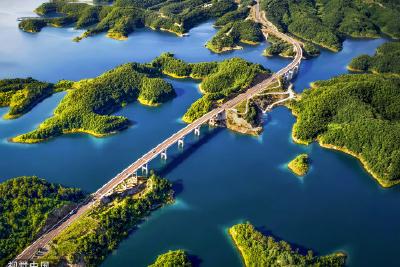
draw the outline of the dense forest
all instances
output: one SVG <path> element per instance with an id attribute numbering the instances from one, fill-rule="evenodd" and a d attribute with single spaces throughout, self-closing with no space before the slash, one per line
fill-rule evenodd
<path id="1" fill-rule="evenodd" d="M 206 45 L 212 52 L 218 53 L 238 48 L 240 48 L 239 43 L 256 44 L 263 40 L 263 36 L 260 24 L 254 22 L 249 20 L 242 20 L 229 23 L 222 27 L 218 32 Z"/>
<path id="2" fill-rule="evenodd" d="M 65 261 L 71 264 L 83 263 L 86 266 L 98 266 L 106 257 L 111 251 L 115 249 L 122 240 L 127 237 L 132 229 L 140 223 L 147 216 L 149 216 L 151 211 L 160 206 L 169 203 L 173 200 L 173 193 L 171 184 L 168 180 L 158 177 L 153 174 L 148 178 L 145 188 L 138 195 L 116 196 L 110 203 L 96 206 L 76 220 L 50 243 L 50 252 L 43 257 L 57 265 Z"/>
<path id="3" fill-rule="evenodd" d="M 383 34 L 389 35 L 393 38 L 400 38 L 400 5 L 398 1 L 394 0 L 379 0 L 375 1 L 355 0 L 318 0 L 314 1 L 304 0 L 262 0 L 262 7 L 266 12 L 268 19 L 284 32 L 288 32 L 305 40 L 335 51 L 339 51 L 342 47 L 343 40 L 347 37 L 377 37 Z"/>
<path id="4" fill-rule="evenodd" d="M 64 206 L 76 203 L 83 199 L 85 195 L 78 189 L 64 187 L 58 184 L 47 183 L 45 180 L 34 177 L 21 177 L 10 179 L 0 184 L 0 266 L 6 266 L 6 263 L 14 257 L 36 238 L 45 225 L 49 217 L 54 215 L 55 211 Z"/>
<path id="5" fill-rule="evenodd" d="M 314 82 L 311 88 L 303 92 L 300 99 L 289 104 L 293 112 L 298 117 L 293 129 L 293 136 L 298 142 L 307 143 L 317 139 L 321 145 L 342 150 L 359 158 L 367 170 L 384 186 L 390 186 L 400 182 L 400 77 L 396 74 L 354 74 L 352 75 L 343 75 L 329 80 Z"/>
<path id="6" fill-rule="evenodd" d="M 238 6 L 233 1 L 227 0 L 186 0 L 182 1 L 156 0 L 139 1 L 135 0 L 115 0 L 112 5 L 91 5 L 84 3 L 75 3 L 63 0 L 57 0 L 40 5 L 35 11 L 39 15 L 43 16 L 42 19 L 28 19 L 21 22 L 19 26 L 22 30 L 30 32 L 37 32 L 47 25 L 60 27 L 74 24 L 76 29 L 88 29 L 82 36 L 75 39 L 78 41 L 84 37 L 104 32 L 108 34 L 109 37 L 117 39 L 126 39 L 129 34 L 133 32 L 138 28 L 146 27 L 168 31 L 179 35 L 183 34 L 196 25 L 209 19 L 218 18 L 231 11 L 236 10 Z M 48 16 L 57 13 L 59 17 L 54 17 Z"/>
<path id="7" fill-rule="evenodd" d="M 303 176 L 308 173 L 310 160 L 307 154 L 301 154 L 297 156 L 290 162 L 289 161 L 288 168 L 292 171 L 297 175 L 300 176 Z"/>
<path id="8" fill-rule="evenodd" d="M 176 250 L 174 251 L 170 251 L 161 255 L 157 257 L 156 261 L 152 264 L 148 266 L 150 267 L 189 267 L 193 266 L 188 256 L 184 250 Z"/>
<path id="9" fill-rule="evenodd" d="M 42 141 L 65 133 L 84 132 L 97 136 L 104 136 L 126 128 L 130 125 L 130 121 L 126 117 L 109 115 L 129 103 L 134 101 L 139 98 L 141 103 L 155 105 L 165 102 L 177 95 L 171 85 L 162 79 L 155 77 L 160 75 L 158 70 L 147 65 L 135 63 L 129 63 L 120 66 L 101 75 L 95 78 L 73 82 L 63 81 L 60 83 L 71 88 L 54 112 L 54 115 L 46 120 L 34 131 L 15 137 L 10 141 L 18 142 L 33 143 Z"/>
<path id="10" fill-rule="evenodd" d="M 9 119 L 17 118 L 28 112 L 36 105 L 41 101 L 46 98 L 52 95 L 55 89 L 53 84 L 40 82 L 34 79 L 30 78 L 23 79 L 17 78 L 15 79 L 6 79 L 0 80 L 0 107 L 10 107 L 8 113 L 4 115 L 4 118 Z"/>
<path id="11" fill-rule="evenodd" d="M 396 73 L 400 74 L 400 42 L 388 42 L 379 47 L 376 51 L 375 56 L 362 55 L 353 59 L 348 66 L 349 70 L 359 72 L 385 73 Z"/>
<path id="12" fill-rule="evenodd" d="M 237 94 L 248 88 L 253 82 L 258 75 L 270 73 L 260 65 L 251 63 L 239 58 L 228 59 L 221 62 L 196 63 L 188 64 L 178 59 L 174 58 L 172 54 L 166 53 L 152 62 L 153 66 L 161 69 L 163 73 L 175 77 L 190 77 L 196 79 L 201 79 L 200 89 L 205 95 L 193 103 L 187 112 L 183 115 L 183 120 L 188 123 L 192 122 L 208 112 L 220 102 Z"/>
<path id="13" fill-rule="evenodd" d="M 284 241 L 276 241 L 274 237 L 264 235 L 255 229 L 254 226 L 249 223 L 244 223 L 235 225 L 229 229 L 229 233 L 240 252 L 244 261 L 245 266 L 309 266 L 327 266 L 334 267 L 345 266 L 346 255 L 342 253 L 337 253 L 325 256 L 315 256 L 311 250 L 305 255 L 301 254 L 298 250 L 293 248 L 290 244 Z"/>
<path id="14" fill-rule="evenodd" d="M 176 78 L 192 78 L 201 80 L 200 86 L 204 96 L 194 103 L 183 117 L 184 121 L 191 122 L 205 114 L 222 101 L 239 93 L 250 86 L 258 75 L 270 73 L 260 65 L 251 63 L 242 59 L 234 58 L 219 62 L 188 63 L 176 58 L 171 53 L 165 53 L 147 64 L 131 63 L 122 65 L 95 78 L 82 80 L 76 82 L 63 80 L 54 85 L 54 91 L 67 90 L 67 93 L 55 110 L 53 116 L 41 123 L 37 129 L 10 139 L 11 142 L 36 143 L 64 134 L 82 132 L 100 137 L 112 134 L 127 128 L 131 123 L 126 117 L 110 115 L 130 103 L 136 100 L 143 104 L 150 105 L 158 105 L 167 101 L 176 96 L 173 87 L 162 78 L 163 74 Z"/>

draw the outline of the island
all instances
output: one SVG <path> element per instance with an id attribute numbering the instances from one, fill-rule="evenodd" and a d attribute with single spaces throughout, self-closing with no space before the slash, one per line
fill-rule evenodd
<path id="1" fill-rule="evenodd" d="M 174 251 L 170 251 L 161 255 L 158 256 L 156 260 L 153 264 L 149 265 L 149 267 L 189 267 L 193 266 L 187 254 L 184 250 L 176 250 Z"/>
<path id="2" fill-rule="evenodd" d="M 35 176 L 24 176 L 10 179 L 4 182 L 0 183 L 0 227 L 1 231 L 0 246 L 0 265 L 4 266 L 27 246 L 47 230 L 55 223 L 67 214 L 81 201 L 87 196 L 80 189 L 65 187 L 54 183 L 50 183 L 42 179 Z"/>
<path id="3" fill-rule="evenodd" d="M 376 38 L 384 34 L 396 39 L 400 38 L 400 9 L 398 1 L 394 0 L 358 1 L 326 0 L 317 1 L 301 0 L 263 0 L 261 3 L 262 8 L 266 13 L 267 19 L 275 25 L 279 30 L 292 35 L 300 39 L 336 52 L 342 49 L 342 44 L 346 37 L 359 38 Z"/>
<path id="4" fill-rule="evenodd" d="M 0 107 L 9 107 L 9 111 L 4 115 L 4 119 L 14 119 L 19 117 L 28 112 L 35 106 L 44 99 L 52 95 L 55 91 L 57 87 L 50 83 L 41 82 L 36 80 L 32 78 L 28 78 L 24 79 L 14 78 L 16 79 L 6 79 L 0 80 Z M 60 87 L 58 87 L 58 91 L 60 91 Z"/>
<path id="5" fill-rule="evenodd" d="M 47 26 L 60 27 L 72 25 L 77 29 L 87 29 L 82 35 L 73 40 L 78 41 L 90 36 L 101 33 L 107 33 L 108 37 L 118 40 L 126 40 L 129 34 L 140 28 L 147 27 L 154 30 L 158 30 L 170 32 L 182 37 L 186 32 L 198 24 L 207 20 L 218 18 L 231 11 L 237 10 L 239 5 L 232 1 L 228 0 L 206 0 L 200 1 L 196 0 L 174 1 L 154 1 L 120 0 L 110 1 L 113 5 L 92 5 L 85 3 L 65 1 L 66 0 L 56 0 L 42 4 L 34 10 L 35 12 L 42 17 L 26 19 L 19 24 L 20 29 L 29 32 L 39 32 L 42 28 Z"/>
<path id="6" fill-rule="evenodd" d="M 298 143 L 308 144 L 315 139 L 321 146 L 342 151 L 358 158 L 366 169 L 382 186 L 387 187 L 400 183 L 400 116 L 400 97 L 399 93 L 400 83 L 400 77 L 399 68 L 400 61 L 393 61 L 382 70 L 379 66 L 379 62 L 384 62 L 386 48 L 393 45 L 384 45 L 378 49 L 378 55 L 371 58 L 371 70 L 377 70 L 391 73 L 363 74 L 351 74 L 343 75 L 324 81 L 318 81 L 311 84 L 311 89 L 305 90 L 298 99 L 288 104 L 297 120 L 293 127 L 292 137 Z M 354 60 L 351 65 L 354 66 Z"/>
<path id="7" fill-rule="evenodd" d="M 290 162 L 289 161 L 288 167 L 292 172 L 299 176 L 303 176 L 306 175 L 309 169 L 309 166 L 310 160 L 307 154 L 300 154 Z"/>
<path id="8" fill-rule="evenodd" d="M 111 251 L 115 249 L 122 240 L 126 238 L 137 225 L 142 222 L 144 218 L 150 215 L 151 211 L 169 203 L 173 202 L 173 192 L 171 183 L 165 179 L 152 174 L 149 178 L 140 178 L 126 189 L 122 188 L 111 196 L 107 197 L 107 201 L 103 200 L 72 222 L 72 224 L 57 235 L 44 250 L 43 255 L 38 259 L 50 261 L 55 265 L 63 264 L 72 265 L 95 266 L 100 265 Z"/>
<path id="9" fill-rule="evenodd" d="M 247 222 L 247 223 L 238 224 L 231 227 L 228 231 L 236 247 L 239 251 L 246 267 L 255 266 L 325 266 L 336 267 L 345 266 L 346 254 L 339 252 L 324 256 L 316 256 L 310 249 L 306 255 L 301 254 L 298 249 L 294 249 L 290 244 L 284 241 L 276 241 L 274 237 L 269 235 L 267 236 L 256 230 L 253 225 Z"/>
<path id="10" fill-rule="evenodd" d="M 205 94 L 193 104 L 183 116 L 183 121 L 189 123 L 205 114 L 228 99 L 242 92 L 252 85 L 255 80 L 270 73 L 260 65 L 251 63 L 239 58 L 228 59 L 221 62 L 188 63 L 176 58 L 170 53 L 165 53 L 148 63 L 143 64 L 137 63 L 128 63 L 117 67 L 97 77 L 78 81 L 61 81 L 53 86 L 58 90 L 63 90 L 67 93 L 55 110 L 53 115 L 40 124 L 36 130 L 9 139 L 11 142 L 26 143 L 38 143 L 65 134 L 78 133 L 86 133 L 98 137 L 102 137 L 114 134 L 125 129 L 133 123 L 125 117 L 111 115 L 116 111 L 137 100 L 142 104 L 156 106 L 175 97 L 176 93 L 171 84 L 163 79 L 165 75 L 175 78 L 189 78 L 201 81 L 200 85 L 201 91 Z"/>

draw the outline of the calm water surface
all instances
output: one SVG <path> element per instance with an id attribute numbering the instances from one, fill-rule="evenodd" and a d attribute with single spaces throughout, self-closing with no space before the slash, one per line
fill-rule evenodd
<path id="1" fill-rule="evenodd" d="M 291 128 L 295 120 L 286 108 L 276 108 L 266 119 L 265 132 L 258 138 L 237 135 L 224 129 L 202 128 L 202 138 L 189 137 L 184 152 L 171 149 L 168 164 L 156 160 L 152 165 L 173 182 L 177 190 L 177 202 L 155 212 L 108 257 L 102 266 L 145 266 L 154 261 L 157 255 L 172 249 L 182 248 L 197 256 L 203 266 L 241 266 L 240 257 L 226 233 L 226 229 L 236 223 L 248 220 L 262 230 L 300 246 L 314 250 L 321 255 L 342 249 L 349 254 L 348 266 L 382 266 L 397 266 L 398 245 L 400 241 L 399 216 L 400 193 L 398 188 L 384 190 L 377 185 L 355 159 L 343 154 L 323 149 L 317 145 L 303 146 L 294 144 L 290 138 Z M 50 181 L 94 191 L 130 163 L 184 125 L 179 119 L 192 102 L 201 96 L 195 82 L 188 80 L 171 80 L 178 93 L 178 97 L 158 108 L 145 107 L 135 103 L 118 112 L 134 121 L 135 125 L 122 133 L 103 139 L 98 139 L 85 135 L 64 136 L 43 144 L 31 145 L 13 144 L 6 139 L 31 130 L 50 115 L 65 93 L 57 94 L 41 103 L 28 114 L 16 120 L 8 121 L 0 120 L 0 181 L 22 175 L 37 175 Z M 128 41 L 122 42 L 111 40 L 102 35 L 75 43 L 70 40 L 81 32 L 68 28 L 58 29 L 46 28 L 39 34 L 29 34 L 18 31 L 16 17 L 29 16 L 40 0 L 20 1 L 0 0 L 0 78 L 32 76 L 37 79 L 55 82 L 60 79 L 77 79 L 93 77 L 120 64 L 132 61 L 146 62 L 166 51 L 173 52 L 178 57 L 191 62 L 218 60 L 238 56 L 276 71 L 287 64 L 288 60 L 278 58 L 266 59 L 261 54 L 267 43 L 222 55 L 214 55 L 204 48 L 204 44 L 216 32 L 211 23 L 205 23 L 192 30 L 189 37 L 179 38 L 169 34 L 142 30 L 131 35 Z M 366 53 L 371 54 L 384 40 L 347 40 L 341 53 L 323 52 L 320 57 L 302 63 L 300 74 L 295 84 L 297 91 L 301 91 L 312 81 L 346 73 L 345 67 L 353 56 Z M 285 164 L 302 151 L 309 153 L 313 161 L 311 171 L 305 178 L 299 179 L 287 171 Z M 0 115 L 6 114 L 7 108 L 1 108 Z"/>

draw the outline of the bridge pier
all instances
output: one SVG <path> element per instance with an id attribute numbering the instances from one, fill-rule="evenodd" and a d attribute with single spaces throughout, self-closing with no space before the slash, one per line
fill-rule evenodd
<path id="1" fill-rule="evenodd" d="M 184 146 L 184 138 L 182 138 L 178 140 L 178 148 L 183 148 Z"/>
<path id="2" fill-rule="evenodd" d="M 161 159 L 167 160 L 167 149 L 165 149 L 165 150 L 161 152 L 160 157 L 161 155 Z"/>
<path id="3" fill-rule="evenodd" d="M 142 165 L 141 169 L 142 173 L 142 175 L 147 176 L 148 174 L 148 163 L 147 163 L 143 165 Z"/>
<path id="4" fill-rule="evenodd" d="M 200 126 L 199 126 L 194 129 L 194 133 L 196 136 L 200 136 Z"/>

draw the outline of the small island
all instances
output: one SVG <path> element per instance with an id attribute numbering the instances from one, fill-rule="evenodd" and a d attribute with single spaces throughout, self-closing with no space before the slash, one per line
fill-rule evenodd
<path id="1" fill-rule="evenodd" d="M 261 232 L 257 231 L 253 225 L 249 223 L 243 223 L 232 226 L 228 231 L 235 245 L 240 252 L 246 267 L 255 266 L 321 266 L 340 267 L 345 266 L 346 254 L 339 252 L 324 256 L 316 256 L 310 249 L 306 255 L 301 254 L 298 249 L 293 248 L 290 244 L 284 241 L 276 241 L 273 236 L 264 236 Z"/>
<path id="2" fill-rule="evenodd" d="M 309 169 L 309 166 L 310 160 L 307 154 L 300 154 L 288 164 L 288 168 L 294 173 L 299 176 L 303 176 L 306 175 Z"/>
<path id="3" fill-rule="evenodd" d="M 174 251 L 170 251 L 161 255 L 159 255 L 154 263 L 148 266 L 149 267 L 192 267 L 192 264 L 187 254 L 184 250 L 176 250 Z"/>
<path id="4" fill-rule="evenodd" d="M 58 184 L 48 182 L 35 176 L 25 176 L 10 179 L 4 182 L 0 183 L 0 224 L 1 228 L 0 249 L 0 266 L 6 266 L 8 261 L 12 259 L 41 234 L 50 228 L 55 223 L 67 214 L 81 201 L 87 196 L 80 189 L 64 187 Z"/>

